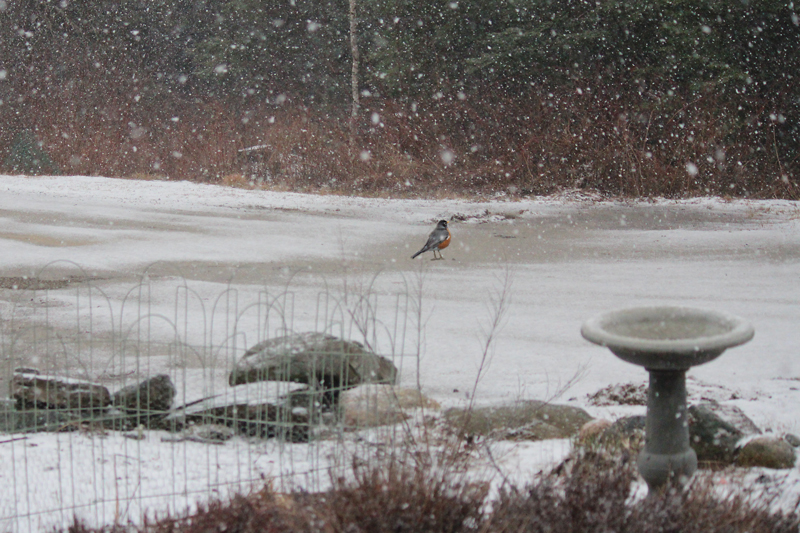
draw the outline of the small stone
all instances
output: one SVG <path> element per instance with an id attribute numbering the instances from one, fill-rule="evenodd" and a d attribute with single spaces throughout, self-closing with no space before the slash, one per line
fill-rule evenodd
<path id="1" fill-rule="evenodd" d="M 800 447 L 800 437 L 790 433 L 786 433 L 783 437 L 791 446 L 795 448 Z"/>
<path id="2" fill-rule="evenodd" d="M 231 439 L 234 435 L 233 429 L 224 425 L 218 424 L 203 424 L 201 425 L 193 426 L 191 429 L 191 434 L 204 440 L 224 442 Z"/>
<path id="3" fill-rule="evenodd" d="M 140 431 L 134 431 L 132 432 L 128 432 L 122 433 L 122 437 L 127 438 L 133 440 L 138 440 L 136 441 L 144 440 L 146 437 L 144 433 Z"/>

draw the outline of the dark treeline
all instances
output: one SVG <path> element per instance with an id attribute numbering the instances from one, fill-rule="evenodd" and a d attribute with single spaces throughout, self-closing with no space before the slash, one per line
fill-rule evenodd
<path id="1" fill-rule="evenodd" d="M 623 196 L 677 196 L 703 195 L 800 198 L 800 11 L 790 1 L 678 1 L 396 0 L 356 0 L 360 108 L 354 146 L 348 143 L 351 96 L 351 53 L 349 3 L 344 0 L 120 0 L 115 2 L 0 0 L 0 170 L 7 172 L 53 172 L 148 178 L 161 177 L 241 184 L 256 182 L 281 188 L 375 194 L 482 193 L 547 193 L 566 188 L 584 188 Z"/>

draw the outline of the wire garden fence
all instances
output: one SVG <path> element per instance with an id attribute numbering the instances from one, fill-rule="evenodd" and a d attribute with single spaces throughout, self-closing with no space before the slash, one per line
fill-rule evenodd
<path id="1" fill-rule="evenodd" d="M 198 283 L 192 286 L 180 276 L 156 275 L 154 267 L 132 284 L 93 276 L 71 263 L 51 264 L 36 275 L 0 278 L 0 488 L 0 531 L 37 531 L 68 526 L 76 517 L 93 525 L 140 523 L 164 514 L 190 512 L 198 503 L 250 491 L 267 482 L 286 488 L 323 489 L 349 452 L 393 435 L 397 425 L 375 429 L 380 393 L 403 372 L 403 361 L 414 361 L 413 330 L 414 301 L 407 295 L 379 298 L 367 291 L 336 294 L 304 289 L 273 291 L 263 287 Z"/>

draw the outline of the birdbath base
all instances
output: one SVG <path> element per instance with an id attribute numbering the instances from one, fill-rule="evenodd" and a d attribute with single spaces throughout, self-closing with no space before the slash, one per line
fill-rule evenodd
<path id="1" fill-rule="evenodd" d="M 669 454 L 655 454 L 645 450 L 639 453 L 638 464 L 639 473 L 648 485 L 649 494 L 653 494 L 658 489 L 668 485 L 671 481 L 682 484 L 690 478 L 697 469 L 698 462 L 696 453 L 691 448 L 683 453 Z"/>
<path id="2" fill-rule="evenodd" d="M 650 374 L 645 446 L 639 455 L 638 464 L 640 473 L 647 483 L 651 493 L 654 489 L 665 485 L 671 480 L 681 483 L 691 477 L 697 469 L 697 457 L 695 452 L 690 446 L 686 400 L 685 371 L 664 371 L 648 369 Z"/>

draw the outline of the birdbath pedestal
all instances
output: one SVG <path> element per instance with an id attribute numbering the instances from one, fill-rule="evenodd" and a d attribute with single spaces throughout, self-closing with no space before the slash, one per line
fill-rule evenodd
<path id="1" fill-rule="evenodd" d="M 689 368 L 708 362 L 718 357 L 728 348 L 748 342 L 754 335 L 753 327 L 742 319 L 725 313 L 685 307 L 660 306 L 631 308 L 605 313 L 587 320 L 581 328 L 581 334 L 587 340 L 608 348 L 622 360 L 645 367 L 650 375 L 645 437 L 645 446 L 638 458 L 639 472 L 647 483 L 651 494 L 657 489 L 666 485 L 671 478 L 680 482 L 688 480 L 697 469 L 697 455 L 690 446 L 686 401 L 685 373 Z"/>

